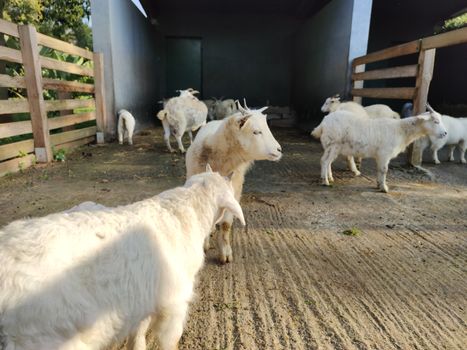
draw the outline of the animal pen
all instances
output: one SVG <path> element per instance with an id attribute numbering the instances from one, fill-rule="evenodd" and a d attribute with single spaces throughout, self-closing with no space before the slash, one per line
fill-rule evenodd
<path id="1" fill-rule="evenodd" d="M 459 44 L 467 43 L 467 27 L 449 32 L 416 40 L 362 56 L 354 59 L 352 63 L 352 74 L 351 78 L 353 85 L 351 92 L 354 101 L 361 103 L 362 97 L 375 98 L 413 100 L 414 111 L 414 115 L 422 113 L 426 110 L 427 99 L 435 62 L 436 49 Z M 382 69 L 369 70 L 365 70 L 365 64 L 382 61 L 398 57 L 418 53 L 418 63 L 410 65 L 400 66 Z M 364 88 L 364 81 L 372 80 L 406 78 L 408 77 L 416 77 L 415 87 L 371 88 Z M 423 150 L 417 140 L 412 146 L 409 155 L 409 161 L 412 165 L 419 166 L 422 161 L 422 154 Z"/>
<path id="2" fill-rule="evenodd" d="M 36 32 L 32 25 L 19 25 L 0 19 L 0 32 L 13 39 L 13 45 L 21 49 L 0 46 L 0 59 L 20 66 L 19 70 L 24 70 L 24 75 L 16 75 L 0 74 L 0 87 L 20 89 L 27 89 L 27 98 L 6 99 L 0 101 L 0 114 L 12 114 L 29 113 L 30 118 L 16 121 L 12 119 L 2 123 L 0 115 L 0 141 L 3 141 L 0 147 L 0 175 L 26 168 L 37 162 L 50 162 L 53 158 L 53 150 L 67 150 L 96 141 L 103 142 L 105 106 L 105 96 L 103 82 L 103 54 L 92 52 L 57 39 Z M 64 53 L 66 57 L 77 58 L 77 64 L 42 55 L 43 47 Z M 44 100 L 44 93 L 47 89 L 57 91 L 59 99 Z M 79 77 L 93 77 L 93 83 L 77 81 Z M 72 93 L 85 93 L 87 98 L 70 98 Z M 60 116 L 47 116 L 57 111 L 61 111 Z M 47 72 L 55 78 L 49 78 L 42 76 Z"/>

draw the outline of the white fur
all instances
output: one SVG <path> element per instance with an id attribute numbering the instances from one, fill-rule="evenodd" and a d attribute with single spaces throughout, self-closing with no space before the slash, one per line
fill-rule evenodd
<path id="1" fill-rule="evenodd" d="M 271 133 L 266 121 L 266 115 L 261 113 L 265 108 L 258 110 L 245 109 L 239 105 L 240 112 L 221 121 L 211 121 L 199 131 L 193 143 L 187 151 L 186 160 L 187 178 L 202 171 L 208 162 L 213 169 L 223 175 L 227 175 L 234 171 L 232 180 L 236 199 L 240 201 L 245 174 L 255 160 L 264 160 L 279 161 L 282 155 L 282 149 Z M 226 213 L 220 224 L 221 228 L 218 237 L 219 258 L 222 263 L 232 261 L 232 250 L 230 244 L 230 231 L 233 220 L 232 214 Z M 207 239 L 205 249 L 209 248 L 209 243 Z"/>
<path id="2" fill-rule="evenodd" d="M 180 151 L 184 154 L 185 150 L 182 142 L 182 138 L 185 132 L 188 132 L 190 139 L 190 144 L 192 141 L 192 132 L 205 125 L 208 111 L 206 105 L 194 96 L 190 95 L 191 96 L 181 96 L 172 98 L 167 101 L 164 107 L 164 109 L 158 112 L 157 116 L 162 122 L 164 130 L 164 137 L 167 147 L 171 153 L 173 150 L 170 144 L 170 137 L 171 133 L 175 136 Z"/>
<path id="3" fill-rule="evenodd" d="M 221 120 L 227 117 L 232 115 L 238 111 L 235 101 L 232 99 L 228 99 L 224 100 L 217 100 L 213 107 L 213 114 L 215 119 L 217 120 Z"/>
<path id="4" fill-rule="evenodd" d="M 234 194 L 231 181 L 211 172 L 190 177 L 184 186 L 164 192 L 154 197 L 126 206 L 99 209 L 93 202 L 87 207 L 91 210 L 81 210 L 52 214 L 44 217 L 16 221 L 0 229 L 0 345 L 6 350 L 81 350 L 102 349 L 114 342 L 119 342 L 132 333 L 130 344 L 134 350 L 145 349 L 145 331 L 152 317 L 153 332 L 157 337 L 160 350 L 174 350 L 183 331 L 188 305 L 192 297 L 195 278 L 204 261 L 203 243 L 215 223 L 228 211 L 244 222 L 243 214 Z"/>
<path id="5" fill-rule="evenodd" d="M 196 97 L 193 95 L 198 94 L 199 94 L 199 91 L 193 89 L 193 88 L 189 88 L 185 90 L 178 90 L 180 98 L 181 97 Z"/>
<path id="6" fill-rule="evenodd" d="M 131 145 L 133 144 L 133 140 L 132 139 L 135 126 L 135 119 L 132 115 L 131 113 L 124 109 L 118 111 L 118 138 L 119 144 L 123 144 L 124 137 L 126 131 L 128 139 L 128 143 Z"/>
<path id="7" fill-rule="evenodd" d="M 339 110 L 326 116 L 319 127 L 321 131 L 320 138 L 324 151 L 321 161 L 321 175 L 323 184 L 327 185 L 333 180 L 332 176 L 331 165 L 338 155 L 368 158 L 374 158 L 377 163 L 377 184 L 382 191 L 388 192 L 386 177 L 389 161 L 396 156 L 415 140 L 425 135 L 430 135 L 436 138 L 442 138 L 446 136 L 446 131 L 439 114 L 435 112 L 423 114 L 419 116 L 398 120 L 386 118 L 374 119 L 363 118 L 347 111 Z"/>
<path id="8" fill-rule="evenodd" d="M 369 116 L 374 119 L 381 118 L 385 118 L 400 119 L 400 115 L 396 112 L 392 110 L 389 106 L 382 104 L 375 104 L 368 106 L 364 107 L 364 108 Z"/>
<path id="9" fill-rule="evenodd" d="M 461 163 L 466 163 L 465 154 L 467 147 L 467 118 L 455 118 L 445 115 L 441 115 L 441 118 L 446 128 L 447 132 L 447 137 L 440 139 L 430 136 L 429 139 L 431 143 L 431 149 L 433 157 L 433 161 L 437 164 L 441 163 L 438 158 L 438 151 L 446 145 L 450 147 L 450 153 L 449 160 L 454 162 L 454 151 L 457 145 L 460 152 L 460 159 Z"/>

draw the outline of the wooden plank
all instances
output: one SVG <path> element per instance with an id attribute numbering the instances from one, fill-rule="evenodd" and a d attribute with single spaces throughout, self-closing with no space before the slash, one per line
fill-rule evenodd
<path id="1" fill-rule="evenodd" d="M 23 100 L 16 99 L 12 99 L 10 100 L 0 100 L 0 114 L 26 113 L 30 112 L 29 111 L 29 104 L 27 99 L 21 99 Z"/>
<path id="2" fill-rule="evenodd" d="M 55 79 L 51 79 L 43 78 L 43 89 L 57 90 L 71 92 L 81 92 L 94 93 L 94 85 L 92 84 L 82 83 L 74 81 L 59 80 Z M 0 82 L 1 85 L 1 79 Z"/>
<path id="3" fill-rule="evenodd" d="M 97 127 L 93 126 L 92 127 L 88 127 L 86 128 L 69 131 L 57 134 L 51 135 L 51 141 L 54 146 L 56 145 L 65 143 L 92 136 L 96 134 Z"/>
<path id="4" fill-rule="evenodd" d="M 63 149 L 68 152 L 78 147 L 94 142 L 96 140 L 96 136 L 94 135 L 92 136 L 91 136 L 66 143 L 56 145 L 54 149 Z"/>
<path id="5" fill-rule="evenodd" d="M 445 33 L 424 38 L 422 41 L 421 48 L 425 50 L 434 48 L 438 48 L 460 44 L 467 43 L 467 27 L 455 30 Z"/>
<path id="6" fill-rule="evenodd" d="M 358 65 L 354 67 L 353 66 L 353 70 L 354 74 L 359 74 L 365 71 L 365 65 Z M 359 81 L 357 80 L 353 82 L 353 89 L 360 89 L 364 87 L 364 81 Z M 362 97 L 358 96 L 353 96 L 353 101 L 359 104 L 362 104 Z"/>
<path id="7" fill-rule="evenodd" d="M 371 53 L 354 59 L 352 65 L 357 66 L 363 64 L 385 60 L 391 58 L 402 56 L 419 52 L 420 50 L 420 40 L 416 40 L 407 43 L 395 46 L 382 50 Z"/>
<path id="8" fill-rule="evenodd" d="M 69 110 L 80 108 L 95 108 L 95 99 L 70 99 L 68 100 L 51 100 L 45 101 L 45 107 L 46 111 Z"/>
<path id="9" fill-rule="evenodd" d="M 32 153 L 34 150 L 34 143 L 33 139 L 28 139 L 30 140 L 26 140 L 7 144 L 0 146 L 0 161 L 3 160 L 13 158 L 20 156 L 20 153 Z"/>
<path id="10" fill-rule="evenodd" d="M 97 136 L 97 143 L 104 143 L 104 134 L 111 131 L 105 129 L 109 123 L 107 123 L 107 118 L 111 117 L 107 115 L 107 111 L 105 101 L 106 100 L 105 93 L 104 65 L 104 59 L 102 53 L 94 53 L 94 67 L 95 77 L 94 81 L 95 85 L 96 112 L 96 121 L 98 133 Z"/>
<path id="11" fill-rule="evenodd" d="M 43 97 L 41 68 L 39 62 L 39 55 L 37 42 L 36 31 L 34 27 L 30 25 L 22 25 L 18 27 L 20 37 L 21 51 L 23 58 L 24 64 L 26 85 L 34 139 L 35 154 L 38 162 L 50 162 L 53 158 L 49 137 L 48 120 Z"/>
<path id="12" fill-rule="evenodd" d="M 372 88 L 352 89 L 352 95 L 355 96 L 374 98 L 401 99 L 405 99 L 412 100 L 415 94 L 415 88 L 410 88 L 404 87 L 406 88 Z"/>
<path id="13" fill-rule="evenodd" d="M 49 129 L 51 130 L 77 124 L 88 121 L 93 120 L 95 120 L 95 112 L 87 112 L 89 113 L 73 114 L 58 117 L 52 118 L 49 119 Z"/>
<path id="14" fill-rule="evenodd" d="M 85 49 L 66 42 L 46 35 L 38 33 L 37 38 L 38 36 L 38 41 L 39 45 L 41 45 L 60 51 L 74 55 L 81 56 L 88 59 L 93 60 L 93 52 Z"/>
<path id="15" fill-rule="evenodd" d="M 9 173 L 17 172 L 23 169 L 25 169 L 29 167 L 35 163 L 35 155 L 31 154 L 24 157 L 16 158 L 3 162 L 0 163 L 0 176 L 3 176 Z"/>
<path id="16" fill-rule="evenodd" d="M 413 102 L 414 110 L 414 115 L 417 115 L 426 111 L 426 106 L 430 84 L 432 79 L 435 59 L 436 49 L 432 49 L 428 50 L 422 50 L 419 55 L 419 59 L 418 63 L 419 69 L 416 82 L 416 95 Z M 421 140 L 419 141 L 415 141 L 409 150 L 408 155 L 410 164 L 414 166 L 420 166 L 422 162 L 422 152 L 423 152 Z"/>
<path id="17" fill-rule="evenodd" d="M 7 62 L 23 63 L 23 58 L 20 50 L 12 49 L 4 46 L 0 46 L 0 60 L 9 61 Z"/>
<path id="18" fill-rule="evenodd" d="M 352 74 L 352 80 L 356 81 L 363 80 L 391 79 L 399 78 L 412 77 L 416 77 L 418 69 L 418 65 L 412 65 L 402 66 L 384 69 L 372 70 L 364 72 Z"/>
<path id="19" fill-rule="evenodd" d="M 0 124 L 0 138 L 3 138 L 32 133 L 32 124 L 30 120 L 26 120 L 26 121 L 15 122 L 5 123 Z"/>
<path id="20" fill-rule="evenodd" d="M 24 77 L 22 76 L 12 76 L 5 74 L 0 74 L 0 86 L 3 87 L 24 88 L 26 88 L 26 82 Z"/>
<path id="21" fill-rule="evenodd" d="M 94 74 L 93 69 L 85 67 L 72 63 L 59 61 L 51 58 L 40 56 L 40 62 L 42 67 L 45 68 L 57 70 L 84 76 L 93 76 Z"/>
<path id="22" fill-rule="evenodd" d="M 11 36 L 18 37 L 19 37 L 18 26 L 14 23 L 1 19 L 0 20 L 0 32 Z"/>

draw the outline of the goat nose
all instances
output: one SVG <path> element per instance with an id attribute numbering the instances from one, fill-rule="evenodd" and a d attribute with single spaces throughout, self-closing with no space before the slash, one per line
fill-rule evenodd
<path id="1" fill-rule="evenodd" d="M 279 153 L 282 153 L 282 151 L 281 147 L 278 147 L 277 150 Z"/>

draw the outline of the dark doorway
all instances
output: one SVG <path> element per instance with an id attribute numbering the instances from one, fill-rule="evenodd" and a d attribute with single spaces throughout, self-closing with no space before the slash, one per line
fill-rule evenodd
<path id="1" fill-rule="evenodd" d="M 169 96 L 173 96 L 176 90 L 182 89 L 193 88 L 197 90 L 202 94 L 202 40 L 199 38 L 173 37 L 167 37 L 167 93 Z"/>

